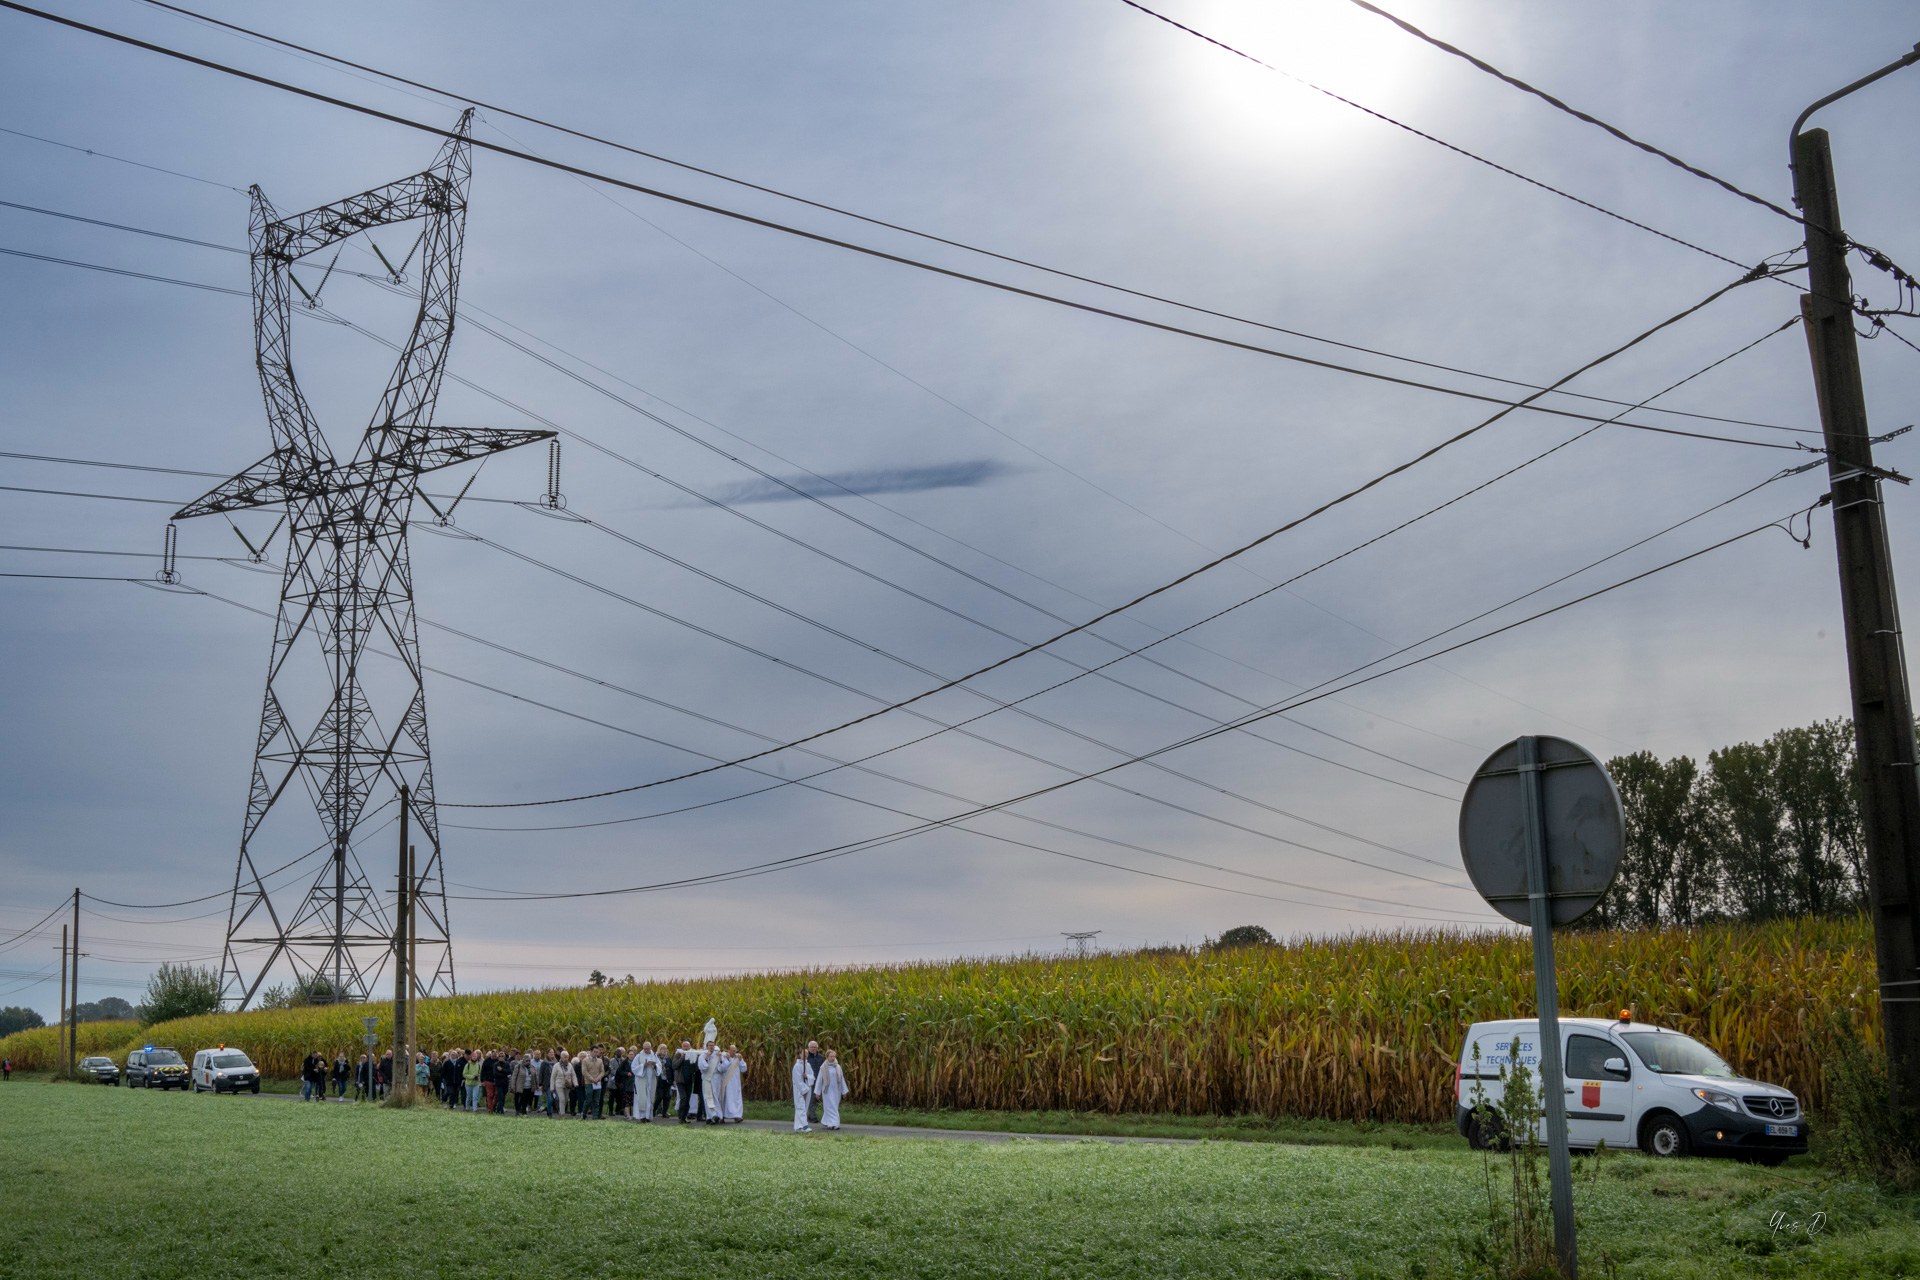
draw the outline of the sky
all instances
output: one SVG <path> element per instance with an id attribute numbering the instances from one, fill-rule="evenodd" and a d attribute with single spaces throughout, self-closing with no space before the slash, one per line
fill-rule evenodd
<path id="1" fill-rule="evenodd" d="M 1077 778 L 1347 674 L 1545 586 L 1394 664 L 1792 516 L 1824 492 L 1823 469 L 1761 483 L 1810 459 L 1817 423 L 1803 337 L 1795 326 L 1802 274 L 1748 282 L 1568 384 L 1542 403 L 1574 414 L 1614 414 L 1758 342 L 1628 417 L 1736 442 L 1605 426 L 1497 483 L 1488 481 L 1593 424 L 1519 411 L 1365 493 L 1072 639 L 897 712 L 756 763 L 618 797 L 530 808 L 454 807 L 553 799 L 669 777 L 829 728 L 1020 650 L 1176 579 L 1479 423 L 1499 406 L 1205 341 L 1003 291 L 476 151 L 457 327 L 437 420 L 572 432 L 560 468 L 568 511 L 538 511 L 548 463 L 539 445 L 489 460 L 453 535 L 412 538 L 454 941 L 461 990 L 1059 950 L 1063 932 L 1097 930 L 1101 947 L 1198 942 L 1241 923 L 1279 936 L 1496 924 L 1466 880 L 1456 839 L 1458 802 L 1481 760 L 1524 733 L 1576 740 L 1601 758 L 1635 751 L 1703 755 L 1848 710 L 1830 521 L 1769 530 L 1585 603 L 1261 722 L 967 821 L 845 856 L 711 886 L 552 901 L 485 901 L 525 893 L 627 888 L 748 866 L 896 831 Z M 1343 0 L 1255 4 L 1163 0 L 1169 16 L 1270 65 L 1258 65 L 1114 0 L 809 5 L 487 3 L 202 10 L 277 36 L 774 190 L 1101 282 L 1068 280 L 481 111 L 475 137 L 828 238 L 1268 349 L 1503 400 L 1558 380 L 1738 280 L 1748 265 L 1787 259 L 1797 225 L 1504 85 Z M 257 183 L 283 212 L 309 208 L 422 170 L 436 138 L 13 13 L 0 11 L 0 1003 L 57 1009 L 57 918 L 17 938 L 76 888 L 127 905 L 205 900 L 165 911 L 88 905 L 81 999 L 137 998 L 162 960 L 218 964 L 279 583 L 220 520 L 182 521 L 181 582 L 193 593 L 125 581 L 152 578 L 171 506 L 206 490 L 201 477 L 34 461 L 13 454 L 231 474 L 267 451 L 245 294 L 246 188 Z M 1886 63 L 1917 35 L 1907 6 L 1773 2 L 1523 6 L 1402 0 L 1395 13 L 1517 76 L 1770 201 L 1789 200 L 1788 129 L 1811 101 Z M 1900 262 L 1920 263 L 1919 69 L 1826 109 L 1848 232 Z M 59 13 L 443 128 L 457 102 L 254 42 L 136 0 L 47 0 Z M 303 315 L 294 366 L 339 453 L 350 452 L 391 366 L 391 352 L 342 326 Z M 1920 354 L 1885 336 L 1861 345 L 1876 432 L 1906 423 Z M 355 247 L 320 299 L 327 312 L 396 340 L 407 304 L 348 272 L 378 268 Z M 1288 582 L 1232 613 L 1022 706 L 905 746 Z M 1907 489 L 1888 489 L 1899 584 L 1912 595 L 1917 525 Z M 368 869 L 390 883 L 392 828 L 362 835 Z M 1856 290 L 1891 306 L 1892 282 L 1854 262 Z M 1881 447 L 1879 461 L 1912 471 L 1912 435 Z M 814 783 L 772 784 L 887 750 Z M 372 238 L 390 257 L 412 243 L 406 228 Z M 434 477 L 429 492 L 464 485 L 470 469 Z"/>

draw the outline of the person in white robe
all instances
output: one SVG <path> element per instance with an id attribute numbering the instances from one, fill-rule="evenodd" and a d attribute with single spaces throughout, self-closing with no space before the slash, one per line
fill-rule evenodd
<path id="1" fill-rule="evenodd" d="M 809 1132 L 808 1110 L 815 1085 L 815 1075 L 807 1059 L 806 1050 L 798 1049 L 791 1073 L 792 1090 L 794 1106 L 794 1132 Z"/>
<path id="2" fill-rule="evenodd" d="M 744 1120 L 744 1104 L 743 1083 L 747 1067 L 743 1056 L 735 1045 L 729 1045 L 726 1056 L 726 1064 L 724 1076 L 722 1118 L 726 1122 L 740 1122 Z"/>
<path id="3" fill-rule="evenodd" d="M 724 1054 L 715 1043 L 709 1042 L 699 1056 L 698 1063 L 701 1076 L 701 1102 L 704 1121 L 709 1124 L 720 1124 L 722 1119 Z"/>
<path id="4" fill-rule="evenodd" d="M 661 1066 L 660 1056 L 655 1052 L 651 1041 L 643 1041 L 633 1060 L 634 1095 L 630 1113 L 632 1119 L 650 1123 L 653 1113 Z"/>
<path id="5" fill-rule="evenodd" d="M 822 1107 L 822 1128 L 836 1132 L 841 1126 L 839 1111 L 842 1099 L 850 1095 L 850 1087 L 844 1070 L 838 1062 L 836 1051 L 828 1049 L 814 1086 L 814 1094 L 821 1099 Z"/>

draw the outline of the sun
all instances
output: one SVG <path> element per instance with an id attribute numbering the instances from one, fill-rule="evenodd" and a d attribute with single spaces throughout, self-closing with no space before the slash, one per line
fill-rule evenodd
<path id="1" fill-rule="evenodd" d="M 1419 99 L 1423 49 L 1389 25 L 1340 0 L 1273 0 L 1267 3 L 1220 3 L 1169 8 L 1166 13 L 1248 56 L 1240 58 L 1223 49 L 1188 50 L 1175 64 L 1181 69 L 1174 100 L 1199 137 L 1223 148 L 1295 154 L 1347 147 L 1384 124 L 1326 95 L 1330 93 L 1382 114 L 1395 114 Z"/>

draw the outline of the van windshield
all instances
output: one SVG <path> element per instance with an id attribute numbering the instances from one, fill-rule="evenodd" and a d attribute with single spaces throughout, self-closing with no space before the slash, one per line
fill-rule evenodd
<path id="1" fill-rule="evenodd" d="M 148 1053 L 147 1058 L 148 1065 L 177 1065 L 182 1064 L 182 1060 L 177 1053 L 171 1050 L 153 1050 Z"/>
<path id="2" fill-rule="evenodd" d="M 230 1052 L 213 1055 L 210 1060 L 210 1064 L 213 1068 L 222 1069 L 247 1068 L 252 1066 L 251 1062 L 244 1054 L 237 1052 Z"/>
<path id="3" fill-rule="evenodd" d="M 1621 1037 L 1634 1051 L 1651 1072 L 1665 1074 L 1677 1074 L 1719 1078 L 1738 1078 L 1736 1072 L 1708 1047 L 1679 1032 L 1624 1032 Z"/>

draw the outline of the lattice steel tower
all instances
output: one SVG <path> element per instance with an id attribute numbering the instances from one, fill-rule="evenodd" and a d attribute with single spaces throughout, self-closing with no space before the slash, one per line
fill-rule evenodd
<path id="1" fill-rule="evenodd" d="M 419 868 L 419 989 L 426 994 L 453 992 L 454 976 L 408 543 L 408 524 L 422 474 L 552 436 L 551 432 L 440 427 L 431 423 L 453 329 L 470 171 L 469 110 L 428 170 L 295 216 L 280 217 L 257 186 L 251 189 L 251 265 L 257 362 L 274 448 L 265 458 L 176 513 L 176 519 L 265 507 L 283 509 L 289 540 L 223 955 L 222 998 L 244 1009 L 283 957 L 303 985 L 321 980 L 333 1000 L 365 1000 L 390 957 L 393 931 L 386 890 L 376 891 L 356 853 L 356 831 L 407 793 L 416 846 L 427 850 Z M 372 228 L 420 220 L 419 310 L 384 395 L 350 462 L 337 463 L 294 376 L 291 361 L 292 290 L 314 299 L 292 274 L 293 264 Z M 268 878 L 317 844 L 307 814 L 318 816 L 319 847 L 331 853 L 319 872 L 270 889 Z"/>

